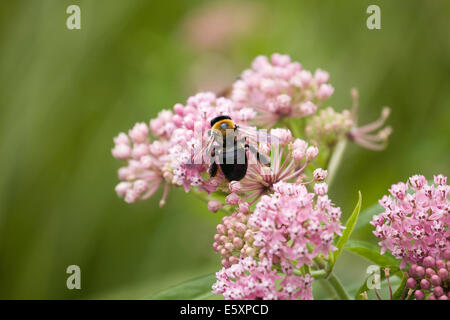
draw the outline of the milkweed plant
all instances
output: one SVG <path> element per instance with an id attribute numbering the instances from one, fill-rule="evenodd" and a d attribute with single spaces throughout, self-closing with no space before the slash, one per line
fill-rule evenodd
<path id="1" fill-rule="evenodd" d="M 201 92 L 187 99 L 184 104 L 176 103 L 171 110 L 164 110 L 148 122 L 136 123 L 132 129 L 115 137 L 112 155 L 124 164 L 118 170 L 119 183 L 114 189 L 128 204 L 147 199 L 163 188 L 160 206 L 166 204 L 171 188 L 182 187 L 185 191 L 203 199 L 209 211 L 226 213 L 211 242 L 212 248 L 222 259 L 213 281 L 207 281 L 207 290 L 228 299 L 313 299 L 312 283 L 325 280 L 338 299 L 350 299 L 349 291 L 336 276 L 333 270 L 342 250 L 348 250 L 364 257 L 380 267 L 380 277 L 364 282 L 355 294 L 354 299 L 411 299 L 448 300 L 450 296 L 450 222 L 447 178 L 440 173 L 428 178 L 415 174 L 406 181 L 393 184 L 377 205 L 360 214 L 361 197 L 345 225 L 341 220 L 341 210 L 327 194 L 348 143 L 354 143 L 366 149 L 380 151 L 385 148 L 392 128 L 384 125 L 391 110 L 383 107 L 379 118 L 368 124 L 358 124 L 358 91 L 351 89 L 353 107 L 339 112 L 327 105 L 327 99 L 335 92 L 326 71 L 318 69 L 313 72 L 304 69 L 300 63 L 291 61 L 288 55 L 274 54 L 270 57 L 258 56 L 231 86 L 220 94 Z M 230 181 L 219 167 L 216 174 L 211 174 L 211 160 L 193 161 L 194 157 L 211 146 L 211 119 L 226 119 L 235 124 L 235 128 L 245 128 L 242 141 L 246 144 L 242 180 Z M 378 238 L 378 248 L 370 243 L 350 240 L 351 232 L 364 220 L 371 224 L 373 236 Z M 386 284 L 389 293 L 383 296 L 376 281 Z M 262 154 L 271 159 L 269 165 L 257 160 Z M 264 141 L 254 140 L 259 132 L 266 132 Z M 254 130 L 253 138 L 245 133 Z"/>

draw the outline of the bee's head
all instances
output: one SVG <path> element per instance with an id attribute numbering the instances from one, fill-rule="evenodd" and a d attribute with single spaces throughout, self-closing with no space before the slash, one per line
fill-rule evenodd
<path id="1" fill-rule="evenodd" d="M 225 115 L 221 115 L 216 117 L 211 120 L 211 129 L 214 131 L 219 131 L 222 135 L 224 138 L 227 130 L 233 130 L 237 127 L 233 121 L 230 117 Z"/>

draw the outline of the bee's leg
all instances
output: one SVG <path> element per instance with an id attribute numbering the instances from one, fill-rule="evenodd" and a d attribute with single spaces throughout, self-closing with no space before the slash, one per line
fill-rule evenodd
<path id="1" fill-rule="evenodd" d="M 211 177 L 215 177 L 218 171 L 218 166 L 215 161 L 215 157 L 216 155 L 215 150 L 214 148 L 211 152 L 211 159 L 210 157 L 211 162 L 209 163 L 211 163 L 209 167 L 208 172 L 209 173 Z"/>
<path id="2" fill-rule="evenodd" d="M 245 144 L 245 148 L 249 149 L 256 157 L 259 162 L 267 166 L 270 166 L 270 159 L 266 156 L 264 155 L 259 153 L 256 149 L 256 148 L 248 144 Z"/>
<path id="3" fill-rule="evenodd" d="M 218 171 L 218 164 L 217 166 L 216 162 L 212 162 L 210 166 L 209 165 L 209 169 L 208 172 L 211 177 L 215 177 Z"/>

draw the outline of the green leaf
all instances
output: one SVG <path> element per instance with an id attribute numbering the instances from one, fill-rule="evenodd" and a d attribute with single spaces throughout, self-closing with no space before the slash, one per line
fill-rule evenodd
<path id="1" fill-rule="evenodd" d="M 206 299 L 213 296 L 212 290 L 212 286 L 216 279 L 215 273 L 209 275 L 203 276 L 195 279 L 184 282 L 178 285 L 163 291 L 151 297 L 152 300 L 199 300 Z"/>
<path id="2" fill-rule="evenodd" d="M 393 295 L 393 300 L 400 300 L 406 285 L 407 278 L 404 276 L 402 272 L 399 272 L 400 275 L 401 273 L 402 280 L 398 287 L 397 288 Z"/>
<path id="3" fill-rule="evenodd" d="M 383 212 L 383 207 L 379 204 L 377 203 L 362 211 L 355 227 L 355 231 L 360 229 L 368 225 L 371 221 L 373 216 Z"/>
<path id="4" fill-rule="evenodd" d="M 352 214 L 349 218 L 345 226 L 345 230 L 343 231 L 342 235 L 339 239 L 337 245 L 336 244 L 337 249 L 333 254 L 332 256 L 330 269 L 331 271 L 340 254 L 345 244 L 349 239 L 358 219 L 359 214 L 361 206 L 362 196 L 361 197 L 361 192 L 358 192 L 359 197 L 358 202 Z"/>
<path id="5" fill-rule="evenodd" d="M 351 240 L 346 243 L 344 249 L 353 252 L 369 260 L 382 267 L 394 267 L 399 268 L 400 261 L 387 252 L 384 255 L 380 254 L 380 248 L 376 245 L 368 242 L 362 241 L 355 241 Z"/>

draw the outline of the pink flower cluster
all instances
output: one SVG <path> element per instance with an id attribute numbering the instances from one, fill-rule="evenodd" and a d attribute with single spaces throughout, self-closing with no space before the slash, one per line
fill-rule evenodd
<path id="1" fill-rule="evenodd" d="M 335 250 L 332 243 L 335 236 L 340 235 L 343 228 L 339 220 L 341 213 L 340 207 L 334 207 L 327 195 L 327 184 L 319 183 L 314 186 L 314 193 L 309 193 L 304 185 L 282 182 L 278 182 L 273 186 L 274 192 L 270 195 L 264 195 L 257 204 L 255 210 L 252 214 L 248 213 L 248 206 L 241 205 L 239 211 L 229 217 L 225 217 L 222 224 L 218 225 L 213 248 L 224 257 L 222 271 L 218 273 L 218 280 L 214 287 L 215 292 L 223 294 L 226 298 L 239 299 L 246 297 L 252 297 L 260 291 L 253 286 L 249 287 L 249 276 L 243 271 L 236 276 L 232 276 L 234 270 L 244 270 L 251 271 L 242 265 L 243 261 L 259 261 L 258 266 L 264 266 L 265 270 L 262 274 L 267 282 L 271 281 L 274 287 L 274 270 L 280 270 L 287 276 L 283 281 L 283 288 L 303 288 L 297 283 L 307 279 L 294 275 L 295 270 L 306 265 L 312 265 L 313 259 L 320 255 L 328 257 L 329 252 Z M 310 297 L 304 292 L 293 290 L 304 298 Z M 276 297 L 273 290 L 269 290 L 272 298 Z M 313 279 L 308 277 L 306 282 L 310 283 Z M 241 282 L 240 275 L 244 277 Z"/>
<path id="2" fill-rule="evenodd" d="M 228 268 L 224 268 L 216 273 L 217 280 L 213 287 L 214 294 L 222 294 L 226 300 L 254 300 L 258 299 L 269 300 L 292 300 L 300 298 L 303 300 L 312 300 L 312 286 L 313 278 L 308 274 L 304 277 L 290 273 L 283 275 L 278 275 L 277 270 L 273 269 L 270 260 L 266 259 L 258 262 L 251 257 L 247 257 L 242 259 L 237 263 Z"/>
<path id="3" fill-rule="evenodd" d="M 217 225 L 217 232 L 214 237 L 213 249 L 221 255 L 223 259 L 221 262 L 223 267 L 227 268 L 234 264 L 239 262 L 239 256 L 254 256 L 255 250 L 249 243 L 251 242 L 253 235 L 252 230 L 248 229 L 247 222 L 251 212 L 248 203 L 242 201 L 239 205 L 238 210 L 230 216 L 223 216 L 221 224 Z"/>
<path id="4" fill-rule="evenodd" d="M 442 175 L 434 176 L 434 184 L 428 184 L 426 178 L 421 175 L 416 175 L 409 178 L 409 182 L 394 184 L 389 191 L 392 196 L 385 196 L 379 201 L 385 211 L 373 217 L 371 224 L 375 226 L 374 235 L 380 239 L 381 253 L 390 250 L 395 257 L 402 260 L 402 267 L 407 263 L 420 263 L 427 256 L 438 259 L 443 251 L 450 249 L 450 232 L 449 228 L 450 222 L 450 201 L 448 200 L 449 188 L 446 177 Z"/>
<path id="5" fill-rule="evenodd" d="M 113 156 L 124 161 L 127 165 L 120 168 L 118 172 L 119 179 L 122 181 L 116 187 L 117 194 L 124 197 L 126 202 L 130 203 L 149 198 L 159 187 L 164 180 L 167 184 L 171 175 L 166 166 L 168 160 L 168 149 L 170 144 L 166 141 L 158 141 L 150 142 L 148 135 L 149 127 L 144 123 L 138 123 L 129 131 L 128 135 L 124 133 L 120 133 L 114 140 L 115 146 L 112 151 Z"/>
<path id="6" fill-rule="evenodd" d="M 261 125 L 271 127 L 281 119 L 287 117 L 303 117 L 311 115 L 315 113 L 319 105 L 333 94 L 334 88 L 328 82 L 329 78 L 329 74 L 323 70 L 317 69 L 313 75 L 310 71 L 304 69 L 300 63 L 296 62 L 291 62 L 290 56 L 274 53 L 269 60 L 266 56 L 259 56 L 252 62 L 252 68 L 244 71 L 241 76 L 241 79 L 234 83 L 231 98 L 236 104 L 238 108 L 245 107 L 252 107 L 258 112 L 257 123 Z"/>
<path id="7" fill-rule="evenodd" d="M 157 118 L 150 120 L 149 126 L 145 123 L 138 123 L 126 134 L 121 132 L 114 140 L 115 145 L 111 153 L 115 158 L 125 161 L 126 165 L 119 169 L 119 177 L 121 181 L 116 188 L 116 192 L 129 203 L 148 198 L 156 191 L 162 182 L 167 182 L 161 204 L 163 206 L 169 185 L 183 186 L 187 192 L 192 187 L 196 187 L 209 193 L 216 190 L 218 186 L 224 182 L 223 177 L 210 178 L 204 176 L 207 169 L 206 164 L 196 164 L 191 161 L 195 151 L 207 142 L 211 119 L 219 115 L 229 115 L 238 123 L 245 123 L 257 115 L 251 108 L 241 108 L 237 110 L 231 100 L 224 98 L 217 98 L 214 93 L 206 92 L 190 97 L 185 105 L 177 104 L 173 107 L 173 111 L 164 110 L 159 113 Z M 150 132 L 156 138 L 152 142 L 149 136 Z"/>
<path id="8" fill-rule="evenodd" d="M 329 252 L 335 250 L 332 242 L 336 234 L 340 235 L 343 228 L 339 220 L 341 213 L 340 207 L 334 207 L 327 195 L 327 187 L 325 183 L 315 184 L 314 193 L 309 193 L 304 185 L 280 182 L 274 185 L 275 192 L 269 196 L 263 196 L 248 221 L 249 226 L 257 230 L 253 237 L 253 246 L 258 249 L 258 255 L 260 259 L 265 257 L 280 265 L 283 270 L 288 270 L 294 267 L 300 267 L 305 264 L 312 265 L 312 259 L 320 254 L 327 258 Z"/>

